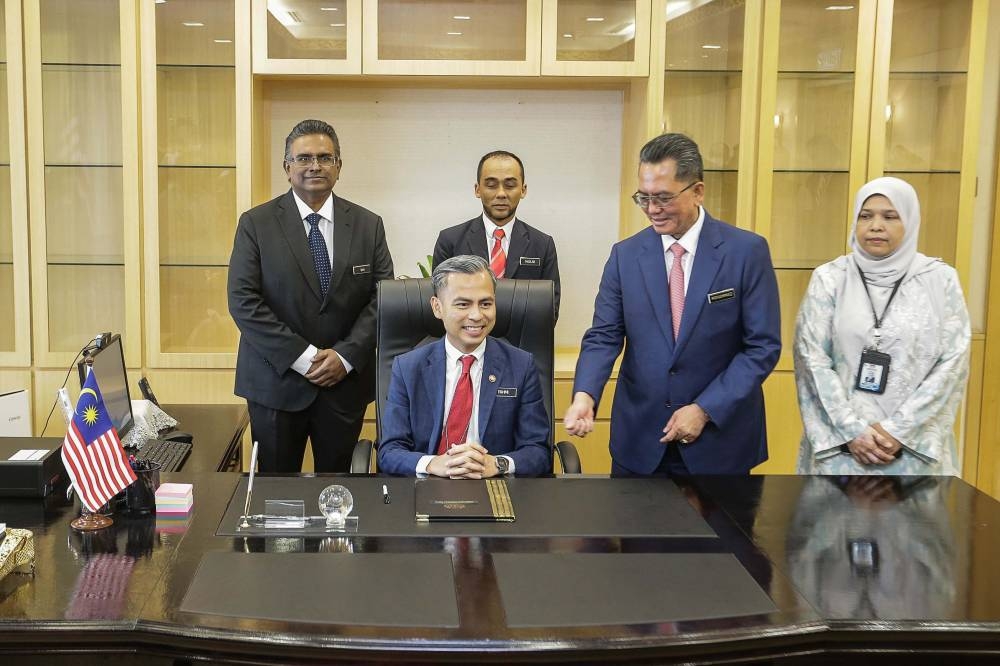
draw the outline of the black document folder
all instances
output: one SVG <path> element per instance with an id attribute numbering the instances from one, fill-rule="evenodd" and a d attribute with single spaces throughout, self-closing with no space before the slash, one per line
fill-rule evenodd
<path id="1" fill-rule="evenodd" d="M 450 521 L 501 522 L 512 522 L 516 519 L 506 482 L 502 479 L 468 480 L 434 479 L 420 479 L 415 482 L 415 506 L 416 520 L 420 522 Z"/>

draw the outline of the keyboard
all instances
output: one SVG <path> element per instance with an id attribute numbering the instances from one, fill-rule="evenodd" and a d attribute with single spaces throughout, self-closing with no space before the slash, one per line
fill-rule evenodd
<path id="1" fill-rule="evenodd" d="M 168 472 L 179 471 L 191 450 L 193 444 L 186 442 L 155 439 L 147 441 L 143 447 L 136 453 L 136 460 L 154 462 L 160 464 L 161 471 Z"/>

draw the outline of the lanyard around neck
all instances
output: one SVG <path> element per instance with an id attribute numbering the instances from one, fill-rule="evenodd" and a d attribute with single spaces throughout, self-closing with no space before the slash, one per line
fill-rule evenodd
<path id="1" fill-rule="evenodd" d="M 855 264 L 865 290 L 871 308 L 875 326 L 874 335 L 877 349 L 880 336 L 880 330 L 885 317 L 892 302 L 900 286 L 903 279 L 902 277 L 896 281 L 894 285 L 880 317 L 876 312 L 864 274 L 860 267 L 856 262 Z"/>

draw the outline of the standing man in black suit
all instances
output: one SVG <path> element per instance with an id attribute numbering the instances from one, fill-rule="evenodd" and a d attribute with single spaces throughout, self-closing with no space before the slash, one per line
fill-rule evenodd
<path id="1" fill-rule="evenodd" d="M 433 253 L 433 265 L 436 266 L 448 258 L 461 255 L 477 255 L 486 259 L 497 278 L 546 279 L 553 281 L 555 294 L 555 317 L 559 318 L 560 282 L 556 249 L 552 237 L 516 218 L 517 205 L 527 192 L 523 164 L 517 156 L 507 151 L 497 150 L 484 155 L 479 162 L 474 193 L 482 202 L 483 214 L 466 222 L 440 231 Z"/>
<path id="2" fill-rule="evenodd" d="M 290 191 L 242 214 L 237 228 L 228 276 L 229 311 L 241 332 L 234 393 L 247 399 L 253 438 L 259 442 L 259 468 L 261 472 L 300 472 L 307 438 L 311 439 L 316 472 L 348 472 L 353 447 L 358 439 L 366 406 L 374 397 L 376 321 L 376 289 L 379 279 L 393 279 L 393 268 L 381 217 L 332 193 L 343 165 L 338 137 L 331 126 L 319 120 L 303 120 L 292 129 L 285 141 L 284 168 L 291 186 Z"/>

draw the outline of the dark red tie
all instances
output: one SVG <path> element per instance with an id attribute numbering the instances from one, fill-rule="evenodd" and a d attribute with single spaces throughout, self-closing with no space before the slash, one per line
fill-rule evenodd
<path id="1" fill-rule="evenodd" d="M 491 253 L 490 262 L 490 267 L 497 279 L 502 279 L 505 275 L 506 255 L 503 249 L 502 241 L 505 236 L 504 230 L 499 228 L 495 230 L 493 235 L 495 240 Z"/>
<path id="2" fill-rule="evenodd" d="M 457 383 L 444 429 L 439 444 L 437 454 L 443 456 L 452 445 L 464 443 L 472 415 L 473 399 L 472 383 L 470 373 L 471 366 L 475 361 L 475 355 L 463 355 L 460 359 L 462 363 L 462 371 Z"/>

